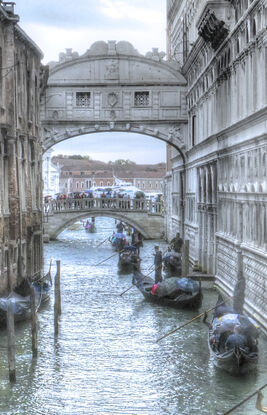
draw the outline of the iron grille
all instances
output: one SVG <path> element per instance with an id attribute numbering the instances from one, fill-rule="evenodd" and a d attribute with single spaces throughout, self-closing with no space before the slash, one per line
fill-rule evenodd
<path id="1" fill-rule="evenodd" d="M 90 106 L 91 96 L 90 92 L 77 92 L 76 95 L 76 106 L 79 107 L 88 107 Z"/>
<path id="2" fill-rule="evenodd" d="M 134 103 L 134 105 L 140 107 L 144 107 L 149 106 L 149 92 L 147 91 L 143 91 L 141 92 L 135 92 Z"/>

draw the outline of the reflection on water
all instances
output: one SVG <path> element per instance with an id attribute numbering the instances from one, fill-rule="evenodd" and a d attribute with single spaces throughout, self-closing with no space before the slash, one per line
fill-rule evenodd
<path id="1" fill-rule="evenodd" d="M 31 360 L 31 336 L 29 323 L 22 324 L 17 327 L 17 384 L 9 386 L 6 353 L 6 332 L 1 330 L 0 348 L 1 352 L 0 373 L 0 414 L 47 415 L 115 414 L 120 415 L 161 415 L 165 414 L 180 415 L 209 415 L 222 414 L 266 382 L 267 354 L 266 341 L 260 340 L 261 360 L 256 374 L 240 378 L 235 378 L 214 368 L 209 356 L 207 345 L 207 329 L 200 321 L 196 321 L 158 343 L 156 339 L 194 316 L 196 311 L 179 311 L 147 303 L 135 287 L 122 296 L 118 294 L 131 285 L 131 274 L 118 275 L 116 255 L 100 266 L 94 265 L 113 254 L 109 241 L 96 248 L 98 244 L 114 231 L 114 220 L 97 217 L 96 222 L 98 232 L 90 235 L 83 230 L 67 230 L 60 235 L 58 240 L 45 246 L 46 270 L 51 258 L 61 260 L 62 312 L 58 339 L 54 340 L 53 327 L 53 299 L 39 314 L 40 329 L 39 336 L 39 356 L 36 363 Z M 152 262 L 153 241 L 146 241 L 141 251 L 143 272 L 147 271 Z M 255 408 L 255 398 L 232 413 L 238 415 L 255 415 L 259 413 Z M 217 296 L 215 290 L 205 289 L 201 311 L 215 304 Z M 164 249 L 165 243 L 159 242 Z"/>

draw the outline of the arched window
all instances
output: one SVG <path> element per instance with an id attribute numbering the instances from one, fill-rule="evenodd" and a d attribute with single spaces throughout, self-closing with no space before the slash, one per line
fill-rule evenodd
<path id="1" fill-rule="evenodd" d="M 255 18 L 253 18 L 252 23 L 252 28 L 251 32 L 253 39 L 256 35 L 257 31 L 256 22 Z"/>
<path id="2" fill-rule="evenodd" d="M 240 42 L 238 37 L 236 40 L 236 54 L 239 54 L 240 52 Z"/>
<path id="3" fill-rule="evenodd" d="M 246 39 L 246 43 L 249 43 L 249 34 L 248 27 L 246 24 L 246 33 L 245 31 Z"/>
<path id="4" fill-rule="evenodd" d="M 230 64 L 231 60 L 231 50 L 229 47 L 228 52 L 228 66 Z"/>

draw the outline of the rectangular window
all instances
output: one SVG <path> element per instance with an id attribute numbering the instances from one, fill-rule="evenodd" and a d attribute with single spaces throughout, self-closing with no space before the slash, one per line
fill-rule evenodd
<path id="1" fill-rule="evenodd" d="M 135 92 L 134 99 L 134 105 L 138 107 L 144 107 L 149 106 L 149 92 L 147 91 L 142 91 L 140 92 Z"/>
<path id="2" fill-rule="evenodd" d="M 91 93 L 89 92 L 77 92 L 76 95 L 76 106 L 78 107 L 87 108 L 85 107 L 90 107 L 91 97 Z"/>

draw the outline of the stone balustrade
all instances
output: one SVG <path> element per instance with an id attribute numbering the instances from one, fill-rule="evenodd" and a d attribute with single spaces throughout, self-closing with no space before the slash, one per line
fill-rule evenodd
<path id="1" fill-rule="evenodd" d="M 81 199 L 70 199 L 54 200 L 44 204 L 44 214 L 49 216 L 55 214 L 64 212 L 79 211 L 93 211 L 100 210 L 98 211 L 131 212 L 129 211 L 138 212 L 143 212 L 152 214 L 163 215 L 163 206 L 162 202 L 155 202 L 151 200 L 143 199 L 133 199 L 111 198 L 83 198 Z"/>

